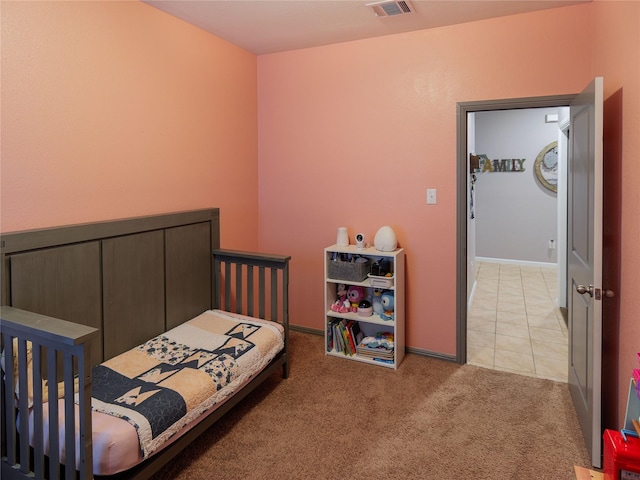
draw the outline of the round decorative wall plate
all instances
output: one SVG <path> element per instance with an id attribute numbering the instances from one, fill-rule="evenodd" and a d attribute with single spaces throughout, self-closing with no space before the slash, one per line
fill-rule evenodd
<path id="1" fill-rule="evenodd" d="M 536 158 L 534 166 L 535 175 L 543 186 L 552 192 L 557 193 L 558 157 L 558 142 L 554 141 L 542 149 Z"/>

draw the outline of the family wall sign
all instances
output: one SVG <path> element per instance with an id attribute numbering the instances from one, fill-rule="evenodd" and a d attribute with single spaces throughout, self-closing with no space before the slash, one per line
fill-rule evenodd
<path id="1" fill-rule="evenodd" d="M 482 154 L 476 155 L 470 154 L 470 173 L 493 173 L 516 172 L 525 172 L 524 164 L 526 159 L 496 159 L 492 160 L 488 158 L 486 154 Z"/>

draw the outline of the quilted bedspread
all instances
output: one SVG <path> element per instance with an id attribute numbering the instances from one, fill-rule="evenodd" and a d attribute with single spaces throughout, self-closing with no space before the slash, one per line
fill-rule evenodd
<path id="1" fill-rule="evenodd" d="M 92 406 L 94 410 L 123 418 L 137 429 L 143 458 L 148 457 L 183 427 L 232 394 L 235 390 L 267 365 L 283 347 L 283 331 L 279 324 L 236 316 L 217 310 L 205 312 L 197 317 L 161 335 L 94 368 L 92 379 Z"/>

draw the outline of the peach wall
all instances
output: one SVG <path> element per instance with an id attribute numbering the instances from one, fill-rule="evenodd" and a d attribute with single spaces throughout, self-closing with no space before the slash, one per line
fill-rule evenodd
<path id="1" fill-rule="evenodd" d="M 348 226 L 352 235 L 360 231 L 372 238 L 380 225 L 391 224 L 407 254 L 407 346 L 447 355 L 456 355 L 456 102 L 575 93 L 588 84 L 592 77 L 589 4 L 316 48 L 267 55 L 258 57 L 260 227 L 261 249 L 286 251 L 293 256 L 291 322 L 315 329 L 323 329 L 323 248 L 335 242 L 337 226 Z M 438 203 L 434 206 L 425 203 L 426 188 L 437 188 Z"/>
<path id="2" fill-rule="evenodd" d="M 208 207 L 221 207 L 223 246 L 245 249 L 257 248 L 257 65 L 256 56 L 140 2 L 2 2 L 2 89 L 1 232 Z"/>
<path id="3" fill-rule="evenodd" d="M 595 1 L 593 5 L 593 75 L 604 77 L 605 117 L 604 152 L 605 178 L 609 169 L 615 171 L 613 181 L 605 186 L 605 203 L 609 197 L 613 208 L 605 209 L 605 226 L 611 223 L 611 228 L 605 231 L 605 245 L 609 246 L 609 256 L 617 260 L 609 267 L 612 286 L 616 291 L 616 297 L 605 302 L 613 304 L 616 315 L 607 316 L 605 308 L 604 331 L 611 331 L 611 337 L 605 347 L 605 358 L 608 353 L 607 348 L 618 351 L 617 377 L 618 399 L 617 418 L 611 421 L 611 428 L 621 428 L 624 418 L 629 381 L 633 368 L 639 368 L 636 353 L 640 351 L 640 292 L 640 251 L 636 243 L 640 235 L 640 187 L 640 163 L 637 156 L 640 151 L 640 1 L 626 2 Z M 605 372 L 605 384 L 616 386 L 610 380 L 614 372 Z"/>

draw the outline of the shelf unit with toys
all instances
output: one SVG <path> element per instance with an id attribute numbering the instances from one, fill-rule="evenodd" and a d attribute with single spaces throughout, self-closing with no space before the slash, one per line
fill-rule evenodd
<path id="1" fill-rule="evenodd" d="M 404 356 L 405 350 L 405 303 L 404 299 L 405 255 L 402 247 L 390 252 L 379 251 L 373 247 L 359 248 L 355 245 L 343 246 L 333 245 L 324 249 L 325 295 L 325 353 L 330 355 L 394 369 L 398 368 Z"/>

